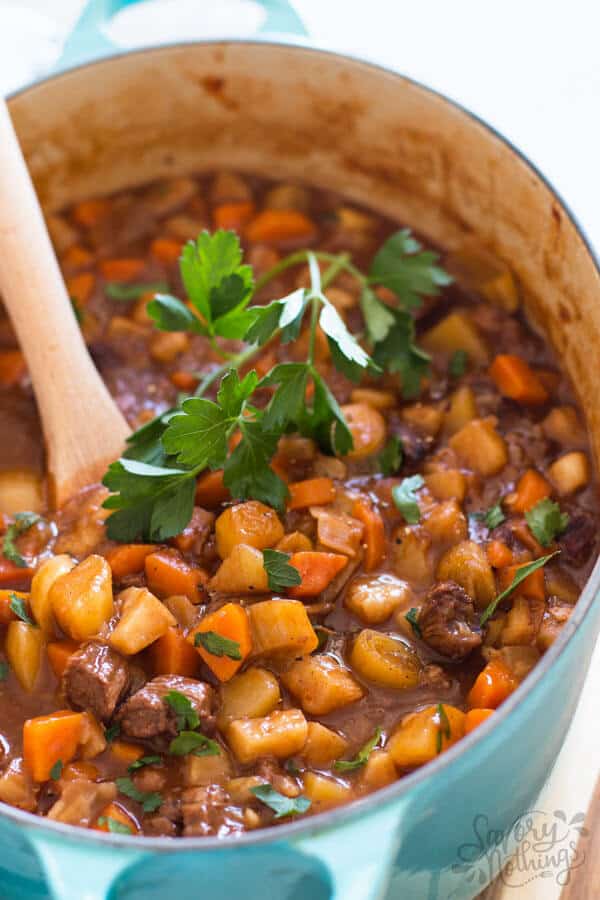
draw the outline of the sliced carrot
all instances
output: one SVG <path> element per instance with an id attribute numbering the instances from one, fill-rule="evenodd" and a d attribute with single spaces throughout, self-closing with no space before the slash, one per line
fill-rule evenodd
<path id="1" fill-rule="evenodd" d="M 12 599 L 14 595 L 27 602 L 29 599 L 29 594 L 21 591 L 5 589 L 0 589 L 0 625 L 7 625 L 11 621 L 16 618 L 16 614 L 12 611 L 11 606 Z"/>
<path id="2" fill-rule="evenodd" d="M 122 282 L 132 281 L 139 276 L 145 267 L 146 261 L 142 258 L 115 258 L 104 260 L 100 263 L 100 270 L 103 276 L 107 281 Z"/>
<path id="3" fill-rule="evenodd" d="M 117 823 L 127 829 L 132 834 L 139 834 L 140 830 L 138 825 L 134 818 L 119 804 L 115 802 L 110 802 L 102 811 L 92 829 L 105 832 L 111 832 L 110 823 Z"/>
<path id="4" fill-rule="evenodd" d="M 523 580 L 518 587 L 517 592 L 524 596 L 534 600 L 545 600 L 545 580 L 543 567 L 536 570 Z M 523 566 L 512 565 L 500 570 L 498 574 L 501 590 L 505 590 L 513 581 L 518 571 Z"/>
<path id="5" fill-rule="evenodd" d="M 465 734 L 468 734 L 485 721 L 496 711 L 492 709 L 477 709 L 472 709 L 467 712 L 465 718 Z"/>
<path id="6" fill-rule="evenodd" d="M 136 744 L 120 740 L 116 740 L 109 744 L 110 751 L 115 758 L 128 766 L 139 759 L 144 755 L 144 748 Z"/>
<path id="7" fill-rule="evenodd" d="M 244 226 L 252 219 L 255 211 L 255 207 L 253 201 L 241 201 L 237 202 L 224 203 L 214 208 L 213 213 L 213 223 L 215 229 L 235 230 L 239 233 L 243 230 Z"/>
<path id="8" fill-rule="evenodd" d="M 72 215 L 75 222 L 80 225 L 87 228 L 91 228 L 97 225 L 110 214 L 111 206 L 110 201 L 103 199 L 94 199 L 81 202 L 74 207 Z"/>
<path id="9" fill-rule="evenodd" d="M 34 573 L 33 569 L 26 567 L 22 568 L 17 566 L 0 554 L 0 585 L 5 585 L 11 588 L 17 588 L 20 590 L 28 590 Z"/>
<path id="10" fill-rule="evenodd" d="M 68 249 L 61 259 L 61 264 L 64 268 L 68 268 L 72 270 L 86 267 L 92 265 L 94 258 L 93 254 L 88 250 L 80 245 L 75 244 Z"/>
<path id="11" fill-rule="evenodd" d="M 247 611 L 237 603 L 227 603 L 216 611 L 204 617 L 193 631 L 189 635 L 188 639 L 217 678 L 222 682 L 230 680 L 235 674 L 251 651 L 252 646 L 250 626 Z M 220 656 L 211 653 L 200 644 L 196 646 L 196 635 L 211 632 L 236 643 L 238 647 L 239 659 L 233 659 L 226 655 Z"/>
<path id="12" fill-rule="evenodd" d="M 183 371 L 175 371 L 170 374 L 170 379 L 172 383 L 179 391 L 190 392 L 194 390 L 198 384 L 198 378 L 189 372 Z"/>
<path id="13" fill-rule="evenodd" d="M 213 509 L 232 498 L 228 488 L 224 486 L 223 478 L 223 469 L 213 471 L 209 471 L 199 476 L 196 484 L 195 503 L 199 506 L 209 509 Z"/>
<path id="14" fill-rule="evenodd" d="M 295 210 L 280 210 L 268 209 L 262 211 L 247 224 L 245 235 L 250 242 L 273 242 L 304 239 L 309 239 L 313 237 L 316 231 L 314 222 L 304 214 Z"/>
<path id="15" fill-rule="evenodd" d="M 174 626 L 169 628 L 167 632 L 155 641 L 148 649 L 148 657 L 150 666 L 154 675 L 166 675 L 170 674 L 191 677 L 197 676 L 199 662 L 197 653 L 184 636 L 180 627 Z"/>
<path id="16" fill-rule="evenodd" d="M 114 547 L 106 552 L 105 557 L 111 568 L 113 576 L 116 580 L 143 571 L 146 558 L 158 549 L 157 545 L 151 544 L 122 544 Z"/>
<path id="17" fill-rule="evenodd" d="M 25 763 L 35 781 L 40 782 L 47 781 L 51 776 L 51 770 L 59 760 L 64 765 L 74 758 L 83 733 L 84 713 L 75 713 L 69 710 L 64 710 L 26 720 L 23 727 L 23 755 Z"/>
<path id="18" fill-rule="evenodd" d="M 84 779 L 90 781 L 94 781 L 98 778 L 99 774 L 98 768 L 90 762 L 81 759 L 80 761 L 72 762 L 64 766 L 61 772 L 61 778 L 68 781 Z"/>
<path id="19" fill-rule="evenodd" d="M 506 543 L 500 540 L 492 540 L 487 546 L 486 551 L 488 560 L 491 566 L 495 568 L 502 568 L 511 565 L 513 558 L 513 553 Z"/>
<path id="20" fill-rule="evenodd" d="M 0 385 L 3 387 L 14 387 L 22 380 L 26 373 L 27 369 L 25 360 L 23 354 L 18 350 L 10 350 L 0 352 Z"/>
<path id="21" fill-rule="evenodd" d="M 322 477 L 315 478 L 289 484 L 290 497 L 288 503 L 288 509 L 292 510 L 304 508 L 312 506 L 319 506 L 328 504 L 335 500 L 336 491 L 332 478 Z"/>
<path id="22" fill-rule="evenodd" d="M 470 708 L 487 709 L 496 709 L 517 687 L 516 680 L 506 665 L 498 658 L 493 658 L 479 674 L 468 695 L 467 700 Z"/>
<path id="23" fill-rule="evenodd" d="M 290 557 L 289 563 L 299 571 L 302 580 L 300 585 L 288 588 L 287 593 L 290 597 L 308 597 L 315 596 L 322 592 L 345 566 L 348 561 L 347 557 L 340 554 L 314 551 L 302 551 L 294 554 Z"/>
<path id="24" fill-rule="evenodd" d="M 156 238 L 151 242 L 150 249 L 151 255 L 158 261 L 167 265 L 172 265 L 178 262 L 181 255 L 183 246 L 182 242 L 169 238 Z"/>
<path id="25" fill-rule="evenodd" d="M 362 522 L 364 526 L 364 538 L 365 544 L 364 567 L 367 572 L 373 571 L 381 562 L 385 554 L 385 526 L 382 518 L 369 502 L 359 497 L 354 503 L 352 511 L 352 516 Z"/>
<path id="26" fill-rule="evenodd" d="M 82 272 L 78 274 L 66 279 L 66 285 L 69 296 L 84 305 L 89 299 L 94 289 L 95 283 L 95 275 L 91 272 Z"/>
<path id="27" fill-rule="evenodd" d="M 69 659 L 78 649 L 80 644 L 73 640 L 64 639 L 66 640 L 57 641 L 49 643 L 46 647 L 49 664 L 56 677 L 60 679 L 64 672 Z"/>
<path id="28" fill-rule="evenodd" d="M 174 550 L 159 550 L 146 556 L 144 566 L 148 587 L 151 591 L 161 597 L 166 597 L 177 594 L 185 595 L 194 603 L 199 603 L 203 594 L 201 588 L 207 581 L 207 575 L 202 569 L 192 566 L 184 560 L 180 553 Z"/>
<path id="29" fill-rule="evenodd" d="M 514 536 L 527 548 L 532 552 L 535 557 L 541 556 L 546 552 L 544 548 L 537 540 L 531 531 L 525 519 L 521 520 L 517 520 L 511 523 L 511 529 Z"/>
<path id="30" fill-rule="evenodd" d="M 503 354 L 496 357 L 490 369 L 490 374 L 498 389 L 503 395 L 520 403 L 531 405 L 541 404 L 547 401 L 549 397 L 548 393 L 537 375 L 522 358 L 513 355 Z"/>
<path id="31" fill-rule="evenodd" d="M 552 492 L 552 488 L 549 482 L 534 469 L 528 469 L 520 478 L 515 490 L 514 494 L 509 497 L 506 502 L 511 511 L 524 513 L 532 509 L 538 503 L 542 500 L 550 496 Z"/>

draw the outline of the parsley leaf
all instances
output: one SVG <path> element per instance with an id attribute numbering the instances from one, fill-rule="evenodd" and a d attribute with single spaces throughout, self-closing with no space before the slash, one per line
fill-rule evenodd
<path id="1" fill-rule="evenodd" d="M 174 456 L 180 465 L 187 465 L 197 468 L 206 468 L 210 462 L 215 469 L 223 466 L 227 453 L 227 439 L 230 430 L 235 423 L 235 417 L 228 416 L 225 410 L 216 402 L 202 398 L 191 398 L 183 402 L 180 411 L 170 421 L 162 439 L 165 450 Z"/>
<path id="2" fill-rule="evenodd" d="M 452 354 L 449 362 L 448 369 L 449 375 L 454 378 L 458 378 L 465 374 L 468 361 L 468 356 L 465 350 L 459 349 Z"/>
<path id="3" fill-rule="evenodd" d="M 14 542 L 18 537 L 42 519 L 37 513 L 26 511 L 15 514 L 13 523 L 8 527 L 3 540 L 3 556 L 19 568 L 26 568 L 28 564 L 24 558 L 18 551 Z"/>
<path id="4" fill-rule="evenodd" d="M 403 459 L 403 450 L 401 440 L 396 436 L 392 436 L 384 448 L 379 455 L 378 460 L 378 465 L 381 471 L 384 476 L 392 476 L 400 469 Z"/>
<path id="5" fill-rule="evenodd" d="M 561 512 L 559 504 L 546 497 L 540 501 L 529 511 L 525 512 L 525 518 L 532 533 L 542 546 L 548 546 L 559 535 L 565 530 L 569 522 L 569 514 Z"/>
<path id="6" fill-rule="evenodd" d="M 489 530 L 493 530 L 505 521 L 506 519 L 501 506 L 500 503 L 497 503 L 487 510 L 483 517 L 484 522 Z"/>
<path id="7" fill-rule="evenodd" d="M 534 572 L 547 564 L 551 559 L 557 555 L 560 551 L 555 551 L 554 553 L 541 557 L 536 560 L 526 564 L 519 566 L 511 584 L 494 599 L 483 612 L 480 619 L 480 624 L 483 625 L 494 613 L 498 605 L 515 591 L 518 586 L 530 575 Z"/>
<path id="8" fill-rule="evenodd" d="M 213 631 L 197 632 L 194 639 L 194 647 L 202 646 L 208 652 L 217 657 L 226 657 L 233 660 L 241 660 L 242 658 L 239 642 L 232 640 Z"/>
<path id="9" fill-rule="evenodd" d="M 451 725 L 444 707 L 440 702 L 437 705 L 438 729 L 436 739 L 436 750 L 437 754 L 441 753 L 443 746 L 443 740 L 444 736 L 449 741 L 451 738 Z"/>
<path id="10" fill-rule="evenodd" d="M 439 289 L 452 283 L 452 277 L 438 265 L 439 255 L 432 251 L 425 251 L 421 243 L 412 236 L 410 229 L 402 229 L 394 234 L 387 240 L 374 257 L 369 274 L 371 282 L 383 285 L 394 292 L 402 302 L 404 308 L 408 310 L 421 306 L 421 296 L 434 296 L 439 294 Z"/>
<path id="11" fill-rule="evenodd" d="M 115 780 L 118 791 L 131 799 L 141 804 L 142 808 L 145 813 L 151 813 L 157 810 L 162 804 L 162 795 L 158 792 L 146 792 L 138 790 L 130 777 L 120 777 Z"/>
<path id="12" fill-rule="evenodd" d="M 305 425 L 325 449 L 331 448 L 337 455 L 344 456 L 353 448 L 353 438 L 337 401 L 325 382 L 314 368 L 310 368 L 314 386 L 314 392 L 312 408 L 307 411 Z"/>
<path id="13" fill-rule="evenodd" d="M 276 451 L 279 438 L 279 432 L 265 430 L 259 416 L 256 421 L 239 419 L 239 428 L 242 438 L 226 461 L 224 467 L 224 483 L 234 497 L 241 500 L 256 499 L 283 511 L 288 494 L 286 483 L 270 468 L 269 463 Z"/>
<path id="14" fill-rule="evenodd" d="M 358 752 L 354 758 L 350 760 L 339 760 L 334 763 L 333 768 L 337 771 L 344 772 L 353 771 L 365 765 L 368 760 L 371 753 L 380 741 L 382 734 L 382 728 L 378 726 L 375 731 L 374 735 L 370 738 Z"/>
<path id="15" fill-rule="evenodd" d="M 274 367 L 259 383 L 259 388 L 279 385 L 264 414 L 263 423 L 266 430 L 285 429 L 289 423 L 297 424 L 301 422 L 306 404 L 306 390 L 310 373 L 310 367 L 304 363 L 284 363 Z"/>
<path id="16" fill-rule="evenodd" d="M 153 293 L 168 291 L 168 284 L 162 281 L 146 283 L 131 283 L 109 282 L 105 285 L 105 292 L 108 297 L 115 300 L 128 302 L 140 298 L 146 293 L 155 292 Z"/>
<path id="17" fill-rule="evenodd" d="M 147 313 L 160 330 L 173 332 L 186 331 L 201 334 L 206 334 L 206 329 L 195 314 L 179 299 L 170 295 L 158 294 L 146 306 Z"/>
<path id="18" fill-rule="evenodd" d="M 281 591 L 287 587 L 298 585 L 301 583 L 301 575 L 297 569 L 289 564 L 290 554 L 271 549 L 262 550 L 263 556 L 263 564 L 268 577 L 268 585 L 270 590 L 276 592 Z"/>
<path id="19" fill-rule="evenodd" d="M 219 755 L 221 751 L 219 744 L 215 741 L 196 731 L 187 731 L 183 730 L 176 738 L 171 741 L 169 748 L 169 753 L 173 755 L 180 756 L 191 754 L 202 757 Z"/>
<path id="20" fill-rule="evenodd" d="M 418 620 L 419 612 L 418 608 L 412 607 L 405 615 L 405 619 L 411 626 L 414 633 L 418 638 L 422 638 L 422 632 Z"/>
<path id="21" fill-rule="evenodd" d="M 249 343 L 255 343 L 261 346 L 273 337 L 277 329 L 282 329 L 282 344 L 297 339 L 309 298 L 308 292 L 303 288 L 299 288 L 282 299 L 276 300 L 265 306 L 254 306 L 249 309 L 254 314 L 254 319 L 245 336 L 245 340 Z"/>
<path id="22" fill-rule="evenodd" d="M 409 524 L 417 524 L 420 520 L 420 513 L 416 491 L 424 486 L 424 479 L 419 474 L 411 477 L 403 479 L 403 481 L 392 489 L 392 496 L 395 504 L 402 514 L 405 520 Z"/>
<path id="23" fill-rule="evenodd" d="M 16 593 L 12 592 L 9 594 L 10 600 L 9 608 L 20 620 L 29 625 L 36 626 L 36 624 L 31 617 L 28 612 L 26 604 L 23 598 L 19 597 Z"/>
<path id="24" fill-rule="evenodd" d="M 301 795 L 294 798 L 290 798 L 278 792 L 269 784 L 266 783 L 249 789 L 257 798 L 275 812 L 275 820 L 288 816 L 303 814 L 310 808 L 311 802 L 309 798 Z"/>
<path id="25" fill-rule="evenodd" d="M 404 399 L 412 399 L 420 393 L 422 381 L 429 371 L 430 356 L 415 344 L 415 323 L 411 314 L 401 309 L 386 307 L 392 315 L 393 322 L 384 337 L 375 340 L 370 332 L 369 319 L 366 323 L 369 336 L 373 344 L 372 355 L 375 362 L 383 369 L 400 375 Z"/>
<path id="26" fill-rule="evenodd" d="M 148 756 L 144 756 L 136 760 L 128 766 L 128 771 L 130 774 L 144 767 L 151 765 L 162 765 L 162 758 L 158 755 L 150 755 Z"/>
<path id="27" fill-rule="evenodd" d="M 111 743 L 119 737 L 120 733 L 120 723 L 114 723 L 109 726 L 105 728 L 104 733 L 106 739 L 108 743 Z"/>
<path id="28" fill-rule="evenodd" d="M 50 773 L 50 779 L 56 781 L 61 777 L 63 766 L 62 760 L 58 759 L 51 768 Z"/>
<path id="29" fill-rule="evenodd" d="M 176 715 L 177 721 L 176 725 L 178 732 L 188 729 L 192 730 L 197 728 L 200 723 L 198 715 L 188 698 L 177 690 L 173 690 L 164 695 L 164 699 Z"/>
<path id="30" fill-rule="evenodd" d="M 0 660 L 0 682 L 7 680 L 10 671 L 8 663 L 4 660 Z"/>
<path id="31" fill-rule="evenodd" d="M 127 825 L 109 816 L 100 816 L 98 819 L 98 825 L 107 827 L 110 833 L 121 834 L 131 834 L 132 832 L 131 828 Z"/>
<path id="32" fill-rule="evenodd" d="M 377 344 L 384 341 L 396 323 L 395 311 L 382 302 L 370 287 L 365 286 L 360 297 L 360 305 L 363 315 L 368 335 L 373 344 Z"/>

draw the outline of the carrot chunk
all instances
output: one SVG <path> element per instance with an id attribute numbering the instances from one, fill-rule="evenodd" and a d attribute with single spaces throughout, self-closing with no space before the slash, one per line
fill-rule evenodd
<path id="1" fill-rule="evenodd" d="M 300 585 L 288 588 L 287 593 L 290 597 L 308 597 L 315 596 L 323 591 L 346 565 L 348 561 L 347 557 L 340 554 L 314 551 L 303 551 L 293 554 L 288 562 L 299 571 L 302 581 Z"/>
<path id="2" fill-rule="evenodd" d="M 148 648 L 148 656 L 153 675 L 165 675 L 170 674 L 193 677 L 197 674 L 199 662 L 197 653 L 184 636 L 180 627 L 172 626 Z"/>
<path id="3" fill-rule="evenodd" d="M 132 816 L 124 810 L 122 806 L 115 802 L 110 802 L 102 811 L 92 828 L 94 830 L 109 832 L 111 831 L 111 822 L 114 830 L 114 823 L 121 826 L 132 834 L 138 834 L 140 830 L 136 822 Z"/>
<path id="4" fill-rule="evenodd" d="M 206 573 L 201 569 L 194 567 L 187 563 L 177 551 L 165 550 L 159 550 L 146 556 L 144 566 L 149 590 L 161 597 L 166 597 L 177 594 L 182 594 L 186 596 L 194 603 L 199 603 L 202 596 L 201 587 L 207 580 Z"/>
<path id="5" fill-rule="evenodd" d="M 47 781 L 51 776 L 52 769 L 59 760 L 64 764 L 71 761 L 75 755 L 82 736 L 84 723 L 84 714 L 64 710 L 26 720 L 23 727 L 23 755 L 25 763 L 35 781 L 40 782 Z"/>
<path id="6" fill-rule="evenodd" d="M 49 643 L 46 647 L 49 664 L 56 677 L 60 679 L 64 672 L 70 657 L 76 652 L 80 645 L 79 643 L 73 640 L 66 639 Z"/>
<path id="7" fill-rule="evenodd" d="M 150 249 L 151 255 L 158 261 L 166 265 L 172 265 L 177 263 L 182 252 L 182 242 L 169 238 L 164 237 L 155 239 L 151 242 Z"/>
<path id="8" fill-rule="evenodd" d="M 253 219 L 249 223 L 246 228 L 246 238 L 252 242 L 274 242 L 291 240 L 308 239 L 313 237 L 316 230 L 313 221 L 304 214 L 295 210 L 280 210 L 268 209 L 262 211 Z"/>
<path id="9" fill-rule="evenodd" d="M 365 544 L 364 567 L 367 572 L 373 571 L 381 562 L 385 553 L 385 526 L 382 518 L 369 502 L 360 498 L 355 501 L 351 515 L 364 524 L 364 538 Z"/>
<path id="10" fill-rule="evenodd" d="M 22 380 L 26 373 L 27 369 L 25 360 L 21 351 L 17 350 L 0 351 L 0 385 L 3 387 L 14 387 Z"/>
<path id="11" fill-rule="evenodd" d="M 524 579 L 518 587 L 518 593 L 533 600 L 545 600 L 545 579 L 543 567 L 536 570 Z M 501 590 L 505 590 L 512 583 L 518 571 L 523 566 L 512 565 L 498 571 L 499 581 Z"/>
<path id="12" fill-rule="evenodd" d="M 0 585 L 5 585 L 10 588 L 16 587 L 20 590 L 28 590 L 34 573 L 33 569 L 27 567 L 23 568 L 17 566 L 11 561 L 0 555 Z"/>
<path id="13" fill-rule="evenodd" d="M 496 357 L 490 369 L 490 374 L 498 389 L 503 395 L 516 401 L 528 405 L 542 404 L 547 401 L 549 396 L 539 377 L 524 360 L 517 356 L 503 354 Z"/>
<path id="14" fill-rule="evenodd" d="M 213 223 L 215 229 L 233 230 L 240 233 L 253 216 L 255 209 L 253 201 L 240 201 L 234 202 L 224 203 L 214 208 L 213 213 Z"/>
<path id="15" fill-rule="evenodd" d="M 334 484 L 331 478 L 325 477 L 319 477 L 298 482 L 290 483 L 288 486 L 290 494 L 290 498 L 288 502 L 288 508 L 290 510 L 329 504 L 335 499 L 336 491 Z"/>
<path id="16" fill-rule="evenodd" d="M 519 512 L 523 513 L 532 509 L 537 503 L 551 495 L 552 491 L 552 487 L 548 481 L 534 469 L 528 469 L 520 478 L 513 496 L 507 499 L 506 503 L 513 512 Z"/>
<path id="17" fill-rule="evenodd" d="M 143 747 L 136 744 L 121 740 L 117 740 L 108 745 L 113 756 L 119 761 L 126 764 L 128 766 L 143 756 L 145 751 Z"/>
<path id="18" fill-rule="evenodd" d="M 199 476 L 196 484 L 195 503 L 199 506 L 209 509 L 213 509 L 232 498 L 230 492 L 225 486 L 223 480 L 223 470 L 219 469 L 214 471 L 209 471 Z"/>
<path id="19" fill-rule="evenodd" d="M 119 579 L 142 571 L 147 557 L 158 549 L 157 545 L 151 544 L 122 544 L 114 547 L 107 551 L 105 557 L 111 568 L 114 579 Z"/>
<path id="20" fill-rule="evenodd" d="M 70 247 L 63 256 L 61 260 L 61 265 L 65 268 L 73 270 L 83 268 L 91 265 L 94 260 L 93 254 L 85 248 L 77 244 Z"/>
<path id="21" fill-rule="evenodd" d="M 467 699 L 470 708 L 485 709 L 496 709 L 517 687 L 516 680 L 508 668 L 500 659 L 494 658 L 486 666 L 478 676 L 469 693 Z"/>
<path id="22" fill-rule="evenodd" d="M 0 625 L 7 625 L 17 617 L 11 608 L 12 597 L 15 595 L 19 598 L 27 602 L 29 598 L 29 594 L 21 591 L 15 591 L 8 589 L 0 589 Z"/>
<path id="23" fill-rule="evenodd" d="M 172 383 L 179 391 L 190 392 L 194 390 L 198 384 L 198 378 L 189 372 L 183 371 L 175 371 L 170 374 L 170 379 Z"/>
<path id="24" fill-rule="evenodd" d="M 468 734 L 485 721 L 492 715 L 494 711 L 493 709 L 478 708 L 476 709 L 472 709 L 467 712 L 465 718 L 465 734 Z"/>
<path id="25" fill-rule="evenodd" d="M 488 545 L 486 549 L 487 557 L 490 565 L 496 568 L 500 568 L 508 566 L 513 562 L 513 554 L 507 544 L 500 540 L 493 540 Z"/>
<path id="26" fill-rule="evenodd" d="M 103 276 L 107 281 L 122 282 L 131 281 L 139 276 L 145 267 L 146 263 L 143 258 L 115 258 L 104 260 L 100 263 L 100 270 Z"/>
<path id="27" fill-rule="evenodd" d="M 110 201 L 103 199 L 91 199 L 79 203 L 74 207 L 72 215 L 74 220 L 77 224 L 87 228 L 91 228 L 97 225 L 109 215 L 111 207 Z"/>
<path id="28" fill-rule="evenodd" d="M 66 285 L 69 296 L 84 305 L 89 299 L 94 289 L 95 283 L 95 275 L 91 272 L 82 272 L 66 279 Z"/>
<path id="29" fill-rule="evenodd" d="M 251 631 L 248 616 L 245 609 L 236 603 L 228 603 L 214 612 L 204 617 L 198 625 L 190 634 L 188 640 L 195 646 L 197 651 L 216 677 L 223 682 L 229 681 L 238 670 L 252 649 Z M 226 650 L 222 656 L 210 652 L 201 644 L 196 645 L 196 635 L 211 632 L 236 644 L 235 653 L 239 658 L 235 659 L 228 655 Z M 232 656 L 235 649 L 231 649 Z"/>

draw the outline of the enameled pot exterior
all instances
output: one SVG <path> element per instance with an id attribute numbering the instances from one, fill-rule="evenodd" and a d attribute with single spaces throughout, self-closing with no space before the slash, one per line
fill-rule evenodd
<path id="1" fill-rule="evenodd" d="M 598 397 L 600 330 L 600 275 L 591 253 L 563 205 L 537 173 L 498 136 L 460 108 L 400 76 L 366 63 L 311 48 L 256 42 L 219 42 L 182 45 L 130 54 L 77 69 L 32 87 L 12 99 L 11 112 L 46 209 L 169 174 L 229 167 L 277 177 L 295 177 L 336 190 L 414 227 L 449 248 L 468 238 L 510 264 L 519 279 L 528 314 L 551 338 L 579 393 L 593 437 L 596 457 L 600 448 L 600 405 Z M 57 900 L 105 900 L 109 895 L 120 900 L 242 896 L 250 900 L 268 895 L 275 900 L 338 900 L 472 898 L 495 875 L 515 844 L 511 824 L 532 806 L 556 759 L 574 710 L 600 623 L 597 568 L 562 637 L 495 718 L 423 770 L 350 807 L 233 841 L 116 838 L 54 825 L 4 806 L 0 807 L 0 897 L 5 900 L 53 897 Z M 475 818 L 487 817 L 489 830 L 509 835 L 495 850 L 466 865 L 467 847 L 476 844 Z"/>

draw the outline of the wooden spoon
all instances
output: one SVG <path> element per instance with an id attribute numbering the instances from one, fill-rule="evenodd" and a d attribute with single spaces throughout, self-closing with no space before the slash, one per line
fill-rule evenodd
<path id="1" fill-rule="evenodd" d="M 45 437 L 51 502 L 59 507 L 82 487 L 100 481 L 108 464 L 121 455 L 129 430 L 128 425 L 109 394 L 87 351 L 49 238 L 41 209 L 4 100 L 0 100 L 0 292 L 13 324 L 31 376 Z"/>

